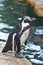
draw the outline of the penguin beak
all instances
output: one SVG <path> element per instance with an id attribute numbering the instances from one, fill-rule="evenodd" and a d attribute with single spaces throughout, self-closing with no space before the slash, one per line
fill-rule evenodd
<path id="1" fill-rule="evenodd" d="M 31 18 L 31 21 L 35 21 L 37 19 L 35 18 Z"/>

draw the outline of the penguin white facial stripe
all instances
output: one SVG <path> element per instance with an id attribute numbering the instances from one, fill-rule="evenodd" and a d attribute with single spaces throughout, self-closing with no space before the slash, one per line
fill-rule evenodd
<path id="1" fill-rule="evenodd" d="M 29 23 L 26 23 L 22 22 L 22 31 L 24 28 L 25 27 L 29 26 Z"/>
<path id="2" fill-rule="evenodd" d="M 31 18 L 32 17 L 28 17 L 26 16 L 23 21 L 27 19 L 30 21 L 32 21 Z"/>
<path id="3" fill-rule="evenodd" d="M 28 19 L 29 21 L 33 21 L 37 19 L 36 18 L 28 17 L 30 16 L 25 16 L 25 20 Z"/>
<path id="4" fill-rule="evenodd" d="M 29 22 L 27 23 L 24 22 L 26 19 L 30 20 L 28 18 L 24 18 L 24 20 L 22 22 L 22 31 L 23 29 L 23 28 L 29 26 L 30 25 Z"/>

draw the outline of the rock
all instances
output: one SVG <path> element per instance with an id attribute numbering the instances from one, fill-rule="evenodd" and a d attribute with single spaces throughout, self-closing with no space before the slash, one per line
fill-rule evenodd
<path id="1" fill-rule="evenodd" d="M 0 65 L 32 65 L 32 63 L 28 60 L 25 58 L 17 58 L 17 57 L 12 55 L 12 54 L 8 52 L 4 53 L 1 52 L 6 43 L 4 42 L 0 42 Z"/>
<path id="2" fill-rule="evenodd" d="M 29 4 L 33 7 L 35 3 L 34 0 L 26 0 L 27 4 Z"/>
<path id="3" fill-rule="evenodd" d="M 31 62 L 24 58 L 23 58 L 19 59 L 21 58 L 17 58 L 14 56 L 12 56 L 5 54 L 0 53 L 0 65 L 32 65 Z"/>
<path id="4" fill-rule="evenodd" d="M 34 7 L 34 11 L 36 14 L 37 15 L 40 17 L 43 17 L 43 5 L 42 4 L 40 5 L 41 4 L 37 5 L 37 3 Z"/>
<path id="5" fill-rule="evenodd" d="M 35 14 L 40 17 L 43 17 L 43 0 L 26 0 L 28 4 L 30 4 L 34 9 Z"/>

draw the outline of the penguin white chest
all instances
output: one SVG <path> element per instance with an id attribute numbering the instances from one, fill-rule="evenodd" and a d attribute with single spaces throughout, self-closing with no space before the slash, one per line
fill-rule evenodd
<path id="1" fill-rule="evenodd" d="M 23 44 L 23 42 L 24 44 L 27 39 L 29 34 L 30 27 L 29 29 L 28 29 L 25 31 L 23 33 L 20 38 L 20 42 L 22 46 Z"/>

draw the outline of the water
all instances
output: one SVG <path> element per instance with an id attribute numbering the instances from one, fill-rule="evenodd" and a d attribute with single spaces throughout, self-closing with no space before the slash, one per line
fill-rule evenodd
<path id="1" fill-rule="evenodd" d="M 10 32 L 19 21 L 20 19 L 21 21 L 21 17 L 24 15 L 26 14 L 24 13 L 25 11 L 24 12 L 25 7 L 22 7 L 24 6 L 19 4 L 17 5 L 16 3 L 14 4 L 13 0 L 0 0 L 0 41 L 7 41 L 8 36 Z M 43 26 L 38 26 L 36 27 L 35 27 L 33 31 L 31 31 L 30 37 L 28 41 L 27 40 L 27 45 L 25 46 L 24 44 L 22 47 L 21 53 L 29 60 L 31 61 L 33 65 L 43 65 Z M 43 21 L 39 19 L 41 22 Z M 36 24 L 37 26 L 37 23 Z M 38 44 L 39 44 L 39 45 L 38 46 Z"/>

